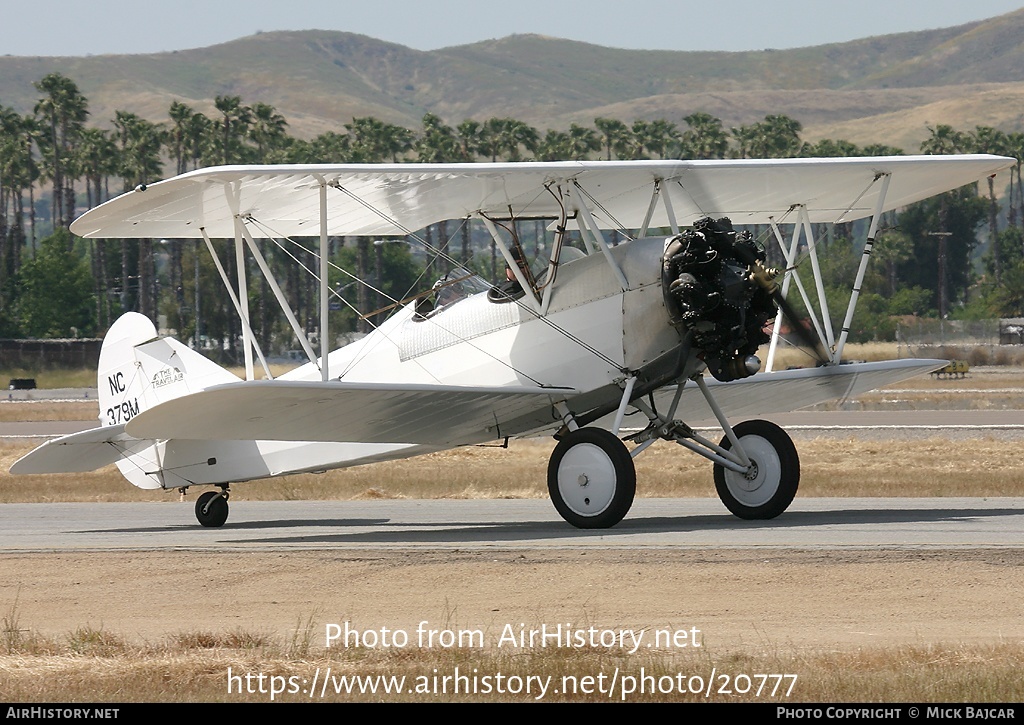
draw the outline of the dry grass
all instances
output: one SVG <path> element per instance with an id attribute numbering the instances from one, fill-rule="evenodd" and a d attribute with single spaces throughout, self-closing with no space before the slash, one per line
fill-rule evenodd
<path id="1" fill-rule="evenodd" d="M 276 701 L 462 701 L 511 702 L 535 700 L 535 695 L 501 693 L 457 694 L 442 692 L 435 677 L 459 674 L 489 677 L 551 678 L 544 701 L 751 701 L 775 703 L 820 702 L 1019 702 L 1024 696 L 1024 680 L 1018 675 L 1024 663 L 1024 648 L 1020 644 L 917 646 L 832 652 L 787 650 L 766 644 L 750 652 L 702 650 L 648 651 L 631 655 L 624 650 L 596 648 L 499 649 L 492 643 L 483 649 L 352 649 L 311 645 L 311 631 L 320 627 L 312 615 L 286 637 L 237 630 L 219 634 L 202 631 L 175 633 L 158 642 L 135 643 L 101 628 L 84 626 L 55 639 L 30 630 L 6 631 L 0 661 L 0 689 L 8 702 L 174 702 L 193 701 L 264 702 L 271 700 L 271 681 L 276 689 L 286 690 L 290 682 L 307 683 L 330 672 L 332 685 L 342 677 L 405 677 L 406 688 L 427 682 L 428 694 L 352 694 L 327 688 L 325 697 L 298 692 L 274 693 Z M 796 674 L 797 678 L 788 697 L 781 696 L 792 680 L 784 679 L 775 697 L 768 693 L 778 680 L 763 680 L 766 692 L 738 694 L 732 677 L 746 673 Z M 606 684 L 617 670 L 620 687 L 611 698 L 605 693 L 566 692 L 562 677 L 604 676 Z M 691 677 L 709 678 L 716 673 L 711 696 L 678 692 L 679 683 L 699 687 Z M 650 685 L 659 684 L 664 691 L 639 693 L 641 667 Z M 622 696 L 624 677 L 632 677 L 638 691 Z M 250 691 L 244 686 L 246 674 L 253 674 Z M 235 678 L 232 692 L 228 692 L 228 672 Z M 265 675 L 262 693 L 256 676 Z"/>
<path id="2" fill-rule="evenodd" d="M 877 361 L 895 359 L 900 356 L 896 343 L 880 342 L 849 344 L 844 347 L 843 360 Z M 814 367 L 817 363 L 817 359 L 807 350 L 779 345 L 774 362 L 774 370 L 782 370 L 792 367 Z M 760 348 L 757 354 L 763 363 L 767 363 L 769 348 L 766 344 Z"/>
<path id="3" fill-rule="evenodd" d="M 57 421 L 96 421 L 99 413 L 97 400 L 88 400 L 69 402 L 41 401 L 0 401 L 0 422 L 34 422 Z"/>
<path id="4" fill-rule="evenodd" d="M 852 438 L 821 438 L 798 441 L 802 471 L 800 495 L 845 497 L 936 496 L 1015 496 L 1021 494 L 1019 454 L 1014 446 L 996 438 L 871 441 Z M 232 490 L 233 500 L 347 500 L 373 498 L 454 499 L 546 498 L 546 468 L 551 445 L 549 441 L 513 441 L 508 449 L 471 447 L 409 459 L 331 471 L 320 475 L 306 474 L 236 485 Z M 0 503 L 42 502 L 159 501 L 178 495 L 173 491 L 144 491 L 127 484 L 113 466 L 92 473 L 13 477 L 7 472 L 13 462 L 33 448 L 32 444 L 0 442 Z M 636 460 L 639 497 L 714 497 L 711 463 L 674 445 L 659 441 Z"/>
<path id="5" fill-rule="evenodd" d="M 95 388 L 97 384 L 97 374 L 94 368 L 70 369 L 47 369 L 31 370 L 23 368 L 0 368 L 0 383 L 6 385 L 8 380 L 12 378 L 34 378 L 38 388 L 44 389 L 65 388 Z"/>

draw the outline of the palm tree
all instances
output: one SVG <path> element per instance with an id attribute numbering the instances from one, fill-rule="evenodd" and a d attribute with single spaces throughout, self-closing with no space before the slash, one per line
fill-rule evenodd
<path id="1" fill-rule="evenodd" d="M 905 154 L 901 148 L 882 144 L 870 144 L 861 148 L 861 153 L 865 156 L 900 156 Z"/>
<path id="2" fill-rule="evenodd" d="M 209 155 L 208 149 L 212 144 L 211 138 L 214 121 L 200 112 L 195 112 L 185 125 L 185 147 L 188 159 L 193 169 L 199 168 L 202 164 L 205 157 Z"/>
<path id="3" fill-rule="evenodd" d="M 481 123 L 472 119 L 466 119 L 458 125 L 456 129 L 462 161 L 469 162 L 473 162 L 479 154 L 483 153 L 482 149 L 483 135 L 483 127 Z"/>
<path id="4" fill-rule="evenodd" d="M 557 131 L 553 129 L 548 129 L 543 139 L 540 141 L 537 152 L 537 158 L 541 161 L 557 161 L 569 159 L 571 153 L 569 147 L 571 142 L 568 133 Z"/>
<path id="5" fill-rule="evenodd" d="M 971 151 L 975 153 L 997 154 L 1002 155 L 1008 153 L 1008 140 L 1004 133 L 988 126 L 977 126 L 974 132 L 969 133 L 967 142 Z M 994 188 L 994 177 L 990 175 L 987 179 L 989 198 L 989 209 L 988 218 L 995 279 L 997 286 L 1002 280 L 1002 272 L 1001 257 L 998 239 L 998 203 L 996 199 Z"/>
<path id="6" fill-rule="evenodd" d="M 799 136 L 803 126 L 796 120 L 784 115 L 767 115 L 763 121 L 754 125 L 749 140 L 750 144 L 748 150 L 750 157 L 755 158 L 784 158 L 796 156 L 799 152 L 802 145 Z"/>
<path id="7" fill-rule="evenodd" d="M 374 117 L 352 118 L 352 123 L 344 124 L 350 138 L 349 145 L 350 161 L 361 163 L 380 163 L 389 158 L 397 164 L 399 155 L 411 149 L 415 135 L 409 129 L 382 121 Z"/>
<path id="8" fill-rule="evenodd" d="M 118 173 L 119 169 L 120 154 L 115 140 L 110 132 L 94 128 L 86 128 L 81 132 L 80 142 L 75 157 L 76 165 L 83 169 L 86 183 L 87 204 L 90 209 L 104 201 L 108 177 Z M 111 301 L 107 291 L 107 252 L 108 240 L 96 239 L 88 241 L 91 248 L 92 272 L 96 310 L 96 320 L 101 329 L 110 323 L 111 316 Z"/>
<path id="9" fill-rule="evenodd" d="M 118 172 L 118 151 L 116 142 L 109 131 L 93 128 L 86 128 L 81 133 L 79 146 L 76 150 L 75 164 L 83 169 L 86 186 L 87 207 L 91 208 L 104 201 L 105 178 Z"/>
<path id="10" fill-rule="evenodd" d="M 602 144 L 595 131 L 591 128 L 572 123 L 568 131 L 570 158 L 574 160 L 582 160 L 588 158 L 590 153 L 598 151 L 602 148 Z"/>
<path id="11" fill-rule="evenodd" d="M 731 155 L 735 158 L 745 159 L 749 157 L 753 148 L 758 131 L 756 125 L 733 127 L 730 131 L 732 137 L 736 140 L 737 144 Z"/>
<path id="12" fill-rule="evenodd" d="M 509 118 L 489 118 L 481 127 L 479 151 L 483 154 L 491 157 L 491 162 L 496 162 L 499 155 L 506 151 L 508 161 L 517 162 L 522 160 L 521 147 L 533 153 L 537 153 L 540 143 L 539 134 L 535 128 L 520 120 Z"/>
<path id="13" fill-rule="evenodd" d="M 522 121 L 510 118 L 505 120 L 500 136 L 502 140 L 502 147 L 508 151 L 508 160 L 517 162 L 522 160 L 520 149 L 524 148 L 532 153 L 536 153 L 540 140 L 538 130 Z"/>
<path id="14" fill-rule="evenodd" d="M 688 124 L 688 129 L 682 134 L 681 141 L 682 156 L 694 159 L 723 159 L 728 149 L 728 134 L 724 131 L 721 120 L 707 113 L 698 112 L 690 114 L 682 119 Z"/>
<path id="15" fill-rule="evenodd" d="M 164 144 L 164 131 L 162 127 L 131 113 L 116 111 L 114 124 L 119 136 L 120 145 L 119 172 L 123 178 L 125 191 L 158 180 L 163 174 L 160 154 Z M 157 308 L 152 239 L 139 240 L 139 251 L 137 261 L 138 294 L 137 303 L 140 312 L 152 318 Z M 130 258 L 127 245 L 122 245 L 122 289 L 126 291 L 129 277 Z"/>
<path id="16" fill-rule="evenodd" d="M 414 146 L 418 161 L 424 163 L 445 163 L 463 161 L 462 152 L 454 130 L 445 124 L 439 116 L 428 112 L 422 119 L 423 133 L 416 139 Z"/>
<path id="17" fill-rule="evenodd" d="M 34 109 L 36 115 L 44 126 L 48 128 L 48 133 L 41 145 L 47 162 L 46 174 L 53 184 L 53 196 L 51 202 L 51 214 L 53 225 L 69 226 L 74 216 L 74 173 L 69 167 L 71 154 L 88 116 L 87 101 L 73 81 L 59 73 L 50 73 L 34 84 L 37 90 L 47 95 L 38 101 Z"/>
<path id="18" fill-rule="evenodd" d="M 175 162 L 176 174 L 186 173 L 188 148 L 190 131 L 189 127 L 195 112 L 189 105 L 174 100 L 169 109 L 168 114 L 173 124 L 166 137 L 166 145 L 171 158 Z"/>
<path id="19" fill-rule="evenodd" d="M 1009 198 L 1009 222 L 1012 227 L 1016 224 L 1019 212 L 1022 225 L 1024 225 L 1024 189 L 1022 185 L 1021 172 L 1024 161 L 1024 133 L 1017 132 L 1006 135 L 1006 152 L 1017 159 L 1016 166 L 1011 171 L 1011 178 Z M 1016 173 L 1017 184 L 1015 193 L 1013 181 L 1014 169 Z"/>
<path id="20" fill-rule="evenodd" d="M 604 146 L 607 152 L 607 160 L 611 160 L 613 149 L 618 157 L 622 158 L 622 153 L 628 149 L 631 143 L 631 133 L 629 127 L 623 122 L 617 119 L 597 117 L 594 124 L 604 137 Z"/>
<path id="21" fill-rule="evenodd" d="M 248 138 L 256 144 L 255 161 L 258 163 L 267 163 L 269 153 L 281 149 L 287 140 L 287 120 L 270 105 L 257 102 L 251 108 L 251 125 L 248 129 Z"/>
<path id="22" fill-rule="evenodd" d="M 480 154 L 486 157 L 490 157 L 491 161 L 495 163 L 502 149 L 501 142 L 501 135 L 504 123 L 504 119 L 496 118 L 490 118 L 480 126 L 477 137 L 477 149 Z"/>
<path id="23" fill-rule="evenodd" d="M 21 117 L 11 109 L 0 106 L 0 309 L 10 309 L 16 291 L 14 282 L 21 268 L 22 252 L 25 242 L 23 193 L 27 187 L 31 191 L 39 173 L 32 155 L 32 136 L 35 125 L 33 117 Z M 12 211 L 11 217 L 12 225 L 8 226 L 8 208 Z M 34 220 L 32 224 L 34 236 Z"/>
<path id="24" fill-rule="evenodd" d="M 238 163 L 245 163 L 248 159 L 248 153 L 243 141 L 247 136 L 249 127 L 252 122 L 252 110 L 247 106 L 243 105 L 239 96 L 216 96 L 215 101 L 215 107 L 221 113 L 222 117 L 218 122 L 220 129 L 220 141 L 218 150 L 219 162 L 223 164 Z"/>
<path id="25" fill-rule="evenodd" d="M 969 140 L 966 135 L 945 124 L 939 124 L 933 128 L 928 126 L 930 136 L 919 146 L 922 154 L 948 154 L 963 153 L 969 144 Z"/>
<path id="26" fill-rule="evenodd" d="M 351 136 L 347 134 L 339 134 L 335 132 L 329 131 L 317 136 L 309 145 L 309 157 L 300 161 L 311 163 L 344 163 L 348 161 L 350 156 L 350 144 Z"/>
<path id="27" fill-rule="evenodd" d="M 825 158 L 830 157 L 853 157 L 862 155 L 862 151 L 853 143 L 843 140 L 824 139 L 814 144 L 804 143 L 800 152 L 801 156 Z"/>
<path id="28" fill-rule="evenodd" d="M 646 152 L 654 153 L 663 158 L 665 150 L 673 141 L 679 140 L 679 134 L 675 125 L 663 119 L 659 119 L 654 121 L 636 120 L 631 127 L 633 146 L 631 157 L 637 159 L 647 158 Z"/>

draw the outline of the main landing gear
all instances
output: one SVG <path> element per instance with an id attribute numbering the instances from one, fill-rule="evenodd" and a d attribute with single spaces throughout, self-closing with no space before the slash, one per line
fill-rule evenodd
<path id="1" fill-rule="evenodd" d="M 548 490 L 555 508 L 566 521 L 579 528 L 608 528 L 618 523 L 627 513 L 635 497 L 636 477 L 633 459 L 657 439 L 671 440 L 714 462 L 714 477 L 717 493 L 728 510 L 740 518 L 750 520 L 772 519 L 784 512 L 792 502 L 798 489 L 800 474 L 799 456 L 789 435 L 776 424 L 763 420 L 749 420 L 731 427 L 700 376 L 695 381 L 725 431 L 725 437 L 716 445 L 673 417 L 684 385 L 679 385 L 668 415 L 659 414 L 653 404 L 640 400 L 626 401 L 633 387 L 627 384 L 612 432 L 598 428 L 578 428 L 564 404 L 559 407 L 567 426 L 550 458 L 548 469 Z M 647 415 L 650 423 L 644 430 L 626 438 L 638 445 L 630 452 L 617 434 L 627 403 Z"/>
<path id="2" fill-rule="evenodd" d="M 597 428 L 580 428 L 565 435 L 553 451 L 548 465 L 548 490 L 555 508 L 566 521 L 579 528 L 608 528 L 619 522 L 630 509 L 635 495 L 636 477 L 633 461 L 625 445 L 609 431 Z"/>
<path id="3" fill-rule="evenodd" d="M 729 511 L 740 518 L 750 520 L 762 520 L 775 518 L 786 510 L 795 497 L 800 477 L 799 457 L 790 436 L 776 424 L 763 420 L 749 420 L 736 425 L 733 430 L 752 465 L 741 473 L 716 463 L 714 467 L 714 477 L 717 493 Z M 725 436 L 719 446 L 728 452 L 732 446 L 730 438 Z"/>
<path id="4" fill-rule="evenodd" d="M 227 521 L 229 510 L 228 503 L 229 489 L 226 485 L 221 487 L 221 491 L 208 491 L 199 496 L 196 502 L 195 511 L 197 519 L 203 527 L 220 527 Z"/>

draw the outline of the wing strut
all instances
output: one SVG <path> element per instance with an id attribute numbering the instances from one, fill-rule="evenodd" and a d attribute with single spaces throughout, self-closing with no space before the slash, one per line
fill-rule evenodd
<path id="1" fill-rule="evenodd" d="M 882 179 L 882 186 L 873 213 L 868 234 L 843 325 L 840 337 L 833 355 L 832 363 L 839 364 L 848 335 L 872 250 L 890 182 L 891 174 L 883 174 Z"/>
<path id="2" fill-rule="evenodd" d="M 245 331 L 248 337 L 247 344 L 250 340 L 256 352 L 260 362 L 268 379 L 273 379 L 262 352 L 250 327 L 247 314 L 243 314 L 243 309 L 236 294 L 233 290 L 229 279 L 213 246 L 211 239 L 204 228 L 200 228 L 201 233 L 216 267 L 220 275 Z M 250 357 L 250 364 L 247 370 L 247 379 L 253 379 Z"/>
<path id="3" fill-rule="evenodd" d="M 670 191 L 671 187 L 667 185 L 662 196 L 663 203 L 672 233 L 675 235 L 679 234 L 680 230 L 670 196 Z"/>
<path id="4" fill-rule="evenodd" d="M 786 298 L 790 287 L 790 282 L 795 281 L 802 300 L 822 347 L 827 347 L 827 342 L 817 317 L 814 312 L 806 290 L 802 282 L 796 262 L 797 253 L 802 227 L 799 223 L 794 225 L 789 248 L 787 249 L 782 232 L 774 218 L 769 218 L 771 228 L 786 261 L 786 271 L 781 290 L 782 297 Z M 774 368 L 774 359 L 783 318 L 783 313 L 781 308 L 776 317 L 766 365 L 766 371 L 771 372 Z"/>
<path id="5" fill-rule="evenodd" d="M 519 265 L 498 232 L 493 222 L 487 217 L 481 214 L 480 217 L 506 262 L 522 289 L 528 292 L 527 297 L 534 312 L 540 313 L 540 304 L 534 286 L 528 282 Z"/>
<path id="6" fill-rule="evenodd" d="M 798 209 L 799 218 L 797 224 L 803 224 L 816 287 L 820 310 L 822 324 L 827 342 L 826 348 L 833 351 L 835 342 L 829 310 L 817 254 L 817 244 L 806 205 L 800 205 Z"/>
<path id="7" fill-rule="evenodd" d="M 884 208 L 891 178 L 891 173 L 877 173 L 871 185 L 881 181 L 881 186 L 873 208 L 868 234 L 838 341 L 834 336 L 822 277 L 816 253 L 816 242 L 807 209 L 803 206 L 797 206 L 798 218 L 794 225 L 790 244 L 787 248 L 777 221 L 773 218 L 769 219 L 772 231 L 786 261 L 786 271 L 781 290 L 783 297 L 787 296 L 791 280 L 795 282 L 821 344 L 829 350 L 828 365 L 836 365 L 840 363 L 862 286 Z M 802 230 L 806 241 L 818 297 L 821 317 L 820 321 L 814 312 L 796 266 L 797 249 Z M 775 320 L 766 366 L 766 371 L 772 371 L 782 319 L 781 309 Z M 858 198 L 863 197 L 867 189 Z"/>
<path id="8" fill-rule="evenodd" d="M 319 226 L 320 230 L 319 239 L 320 275 L 319 295 L 320 299 L 320 324 L 319 329 L 321 353 L 321 367 L 322 381 L 326 382 L 329 378 L 329 357 L 330 347 L 328 338 L 329 334 L 329 253 L 327 204 L 327 186 L 323 177 L 316 175 L 320 183 L 319 196 Z M 376 282 L 381 285 L 381 279 Z"/>
<path id="9" fill-rule="evenodd" d="M 660 194 L 661 186 L 663 182 L 660 179 L 655 181 L 652 194 L 647 211 L 640 228 L 637 238 L 645 238 L 648 233 L 650 224 L 658 202 Z"/>
<path id="10" fill-rule="evenodd" d="M 607 262 L 616 275 L 622 290 L 625 291 L 629 289 L 628 283 L 621 269 L 615 261 L 599 226 L 595 222 L 588 207 L 584 204 L 580 194 L 578 183 L 574 182 L 570 185 L 570 190 L 583 222 L 580 226 L 581 232 L 585 227 L 604 255 Z"/>
<path id="11" fill-rule="evenodd" d="M 271 288 L 299 343 L 312 364 L 317 364 L 317 356 L 306 336 L 270 268 L 255 242 L 247 226 L 243 224 L 242 233 L 253 257 Z"/>
<path id="12" fill-rule="evenodd" d="M 253 373 L 253 347 L 256 343 L 256 338 L 249 324 L 249 285 L 246 279 L 246 246 L 242 239 L 242 229 L 244 225 L 236 210 L 234 217 L 234 264 L 238 271 L 239 293 L 239 300 L 242 304 L 239 308 L 239 315 L 242 319 L 242 345 L 246 361 L 246 380 L 255 380 L 256 376 Z"/>

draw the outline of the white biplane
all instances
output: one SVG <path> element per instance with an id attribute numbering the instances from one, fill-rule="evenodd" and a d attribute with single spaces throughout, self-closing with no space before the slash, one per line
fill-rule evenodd
<path id="1" fill-rule="evenodd" d="M 149 490 L 214 485 L 196 501 L 196 516 L 203 526 L 221 526 L 228 516 L 229 483 L 406 457 L 461 446 L 551 433 L 557 441 L 548 466 L 548 491 L 560 516 L 581 529 L 611 527 L 627 514 L 635 494 L 634 458 L 658 438 L 676 442 L 713 461 L 716 490 L 729 511 L 745 519 L 768 519 L 783 513 L 795 496 L 800 474 L 797 450 L 784 430 L 763 419 L 730 425 L 727 417 L 780 412 L 872 389 L 942 365 L 946 361 L 908 360 L 840 365 L 859 290 L 882 213 L 976 181 L 1011 165 L 1013 159 L 984 155 L 826 159 L 369 165 L 233 166 L 202 169 L 137 189 L 89 211 L 72 225 L 72 232 L 87 238 L 196 238 L 207 244 L 242 323 L 246 376 L 243 381 L 176 340 L 159 337 L 153 323 L 137 313 L 125 313 L 109 330 L 101 350 L 98 375 L 101 427 L 50 441 L 13 464 L 13 473 L 79 472 L 114 463 L 132 484 Z M 402 236 L 444 220 L 480 220 L 506 262 L 509 282 L 495 287 L 461 272 L 441 281 L 433 306 L 413 299 L 368 335 L 340 349 L 329 350 L 329 255 L 319 254 L 319 355 L 291 309 L 255 240 L 315 237 L 324 251 L 331 235 Z M 824 294 L 814 235 L 816 224 L 870 219 L 868 238 L 850 301 L 836 335 Z M 246 255 L 262 270 L 309 362 L 274 379 L 249 323 Z M 827 364 L 804 370 L 772 371 L 783 298 L 794 282 L 808 309 L 813 310 L 798 272 L 808 259 L 820 303 L 812 318 Z M 529 260 L 507 221 L 513 219 L 548 220 L 547 259 Z M 766 268 L 764 250 L 732 225 L 761 225 L 787 261 L 783 272 Z M 682 410 L 692 420 L 716 417 L 726 436 L 716 445 L 676 417 Z M 233 239 L 239 277 L 231 281 L 214 252 L 213 238 Z M 765 373 L 754 354 L 776 319 Z M 625 415 L 643 415 L 644 429 L 623 436 Z M 267 377 L 255 380 L 254 355 Z"/>

